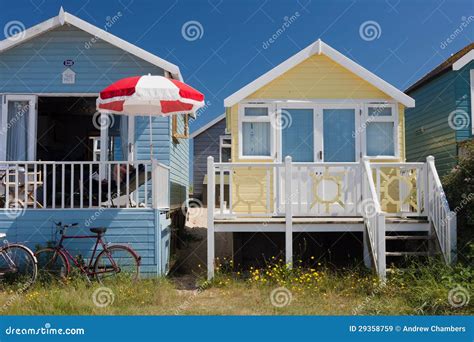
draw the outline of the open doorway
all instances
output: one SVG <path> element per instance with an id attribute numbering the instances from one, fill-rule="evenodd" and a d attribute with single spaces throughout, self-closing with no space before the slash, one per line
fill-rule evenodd
<path id="1" fill-rule="evenodd" d="M 100 121 L 99 116 L 96 112 L 96 97 L 38 97 L 37 143 L 37 160 L 64 161 L 98 161 L 101 147 L 100 142 Z M 107 149 L 108 153 L 108 160 L 113 160 L 114 152 L 114 137 L 120 135 L 119 129 L 120 125 L 120 116 L 111 116 L 108 125 L 109 136 Z"/>

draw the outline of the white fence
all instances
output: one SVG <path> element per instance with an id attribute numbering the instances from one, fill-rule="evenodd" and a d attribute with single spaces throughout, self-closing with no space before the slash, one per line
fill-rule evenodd
<path id="1" fill-rule="evenodd" d="M 288 178 L 285 163 L 212 163 L 213 179 L 220 180 L 211 184 L 212 193 L 208 197 L 217 194 L 217 204 L 216 214 L 222 217 L 242 217 L 285 216 L 287 198 L 291 203 L 293 216 L 361 216 L 361 187 L 363 167 L 361 163 L 293 163 L 291 162 L 291 172 Z M 408 216 L 427 216 L 426 163 L 369 163 L 377 198 L 385 215 Z M 287 182 L 291 183 L 289 188 L 291 192 L 287 191 Z M 227 201 L 224 194 L 229 193 Z"/>
<path id="2" fill-rule="evenodd" d="M 169 168 L 153 160 L 128 162 L 121 161 L 99 162 L 15 161 L 0 161 L 0 207 L 4 209 L 17 209 L 22 208 L 45 209 L 95 208 L 99 207 L 118 208 L 169 208 Z"/>

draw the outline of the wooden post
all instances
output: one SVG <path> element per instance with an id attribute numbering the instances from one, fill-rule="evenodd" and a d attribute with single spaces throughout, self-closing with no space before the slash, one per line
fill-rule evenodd
<path id="1" fill-rule="evenodd" d="M 285 222 L 285 249 L 286 263 L 291 269 L 293 258 L 293 239 L 292 232 L 293 234 L 292 225 L 292 160 L 291 156 L 286 156 L 285 159 Z"/>
<path id="2" fill-rule="evenodd" d="M 365 268 L 366 266 L 369 270 L 372 266 L 372 260 L 370 252 L 369 243 L 370 245 L 367 229 L 364 227 L 365 228 L 363 232 L 363 257 Z"/>
<path id="3" fill-rule="evenodd" d="M 106 178 L 105 169 L 105 163 L 107 160 L 107 154 L 109 145 L 108 142 L 108 128 L 109 121 L 108 114 L 100 113 L 99 123 L 100 125 L 100 158 L 99 175 L 99 179 L 102 180 Z"/>
<path id="4" fill-rule="evenodd" d="M 376 225 L 377 233 L 376 235 L 377 239 L 376 244 L 377 242 L 377 250 L 378 272 L 379 276 L 382 281 L 385 281 L 386 277 L 386 238 L 385 221 L 385 217 L 382 213 L 377 213 L 376 220 L 377 224 Z"/>
<path id="5" fill-rule="evenodd" d="M 457 216 L 455 212 L 451 212 L 452 214 L 449 219 L 449 223 L 450 247 L 449 259 L 448 260 L 450 264 L 452 264 L 456 263 L 457 259 Z"/>
<path id="6" fill-rule="evenodd" d="M 207 189 L 207 262 L 208 280 L 211 280 L 214 276 L 215 243 L 214 220 L 215 198 L 215 179 L 214 160 L 212 156 L 207 157 L 207 174 L 208 178 Z"/>

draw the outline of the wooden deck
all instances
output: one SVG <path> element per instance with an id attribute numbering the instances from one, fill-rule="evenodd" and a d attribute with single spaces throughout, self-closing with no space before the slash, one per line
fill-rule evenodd
<path id="1" fill-rule="evenodd" d="M 362 232 L 365 230 L 363 217 L 292 217 L 293 231 L 298 232 Z M 277 216 L 279 217 L 246 217 L 219 219 L 214 219 L 215 232 L 285 232 L 285 217 Z M 429 221 L 424 217 L 408 218 L 410 217 L 386 217 L 387 231 L 425 231 L 429 230 Z"/>

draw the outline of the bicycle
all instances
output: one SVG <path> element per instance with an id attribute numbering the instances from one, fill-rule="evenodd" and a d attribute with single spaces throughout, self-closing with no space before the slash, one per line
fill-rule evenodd
<path id="1" fill-rule="evenodd" d="M 86 276 L 89 281 L 95 279 L 102 283 L 108 280 L 118 279 L 116 277 L 123 277 L 133 280 L 138 280 L 141 258 L 133 249 L 126 245 L 112 244 L 106 244 L 102 238 L 105 234 L 108 228 L 102 227 L 88 229 L 95 235 L 66 235 L 66 229 L 78 226 L 78 223 L 68 224 L 63 224 L 60 222 L 54 222 L 61 237 L 55 247 L 49 247 L 38 250 L 35 254 L 38 260 L 38 266 L 41 275 L 45 275 L 53 278 L 66 279 L 71 271 L 71 262 L 80 272 Z M 63 244 L 66 239 L 96 239 L 94 248 L 88 264 L 79 259 L 74 257 Z M 101 246 L 102 250 L 96 257 L 99 245 Z"/>
<path id="2" fill-rule="evenodd" d="M 3 283 L 13 284 L 18 285 L 19 289 L 23 291 L 29 288 L 36 280 L 38 271 L 37 264 L 37 260 L 33 252 L 27 247 L 21 244 L 14 243 L 10 243 L 4 240 L 4 244 L 0 248 L 0 278 Z M 6 234 L 0 232 L 0 239 L 5 239 Z"/>

